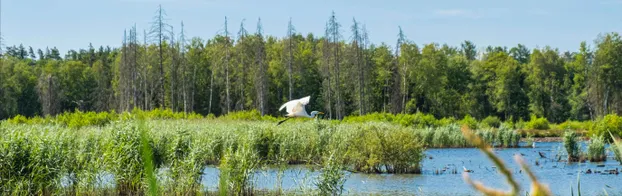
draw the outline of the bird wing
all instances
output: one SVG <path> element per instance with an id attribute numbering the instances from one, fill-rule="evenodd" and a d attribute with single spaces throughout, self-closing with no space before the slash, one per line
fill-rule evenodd
<path id="1" fill-rule="evenodd" d="M 310 96 L 305 96 L 307 97 L 304 97 L 298 100 L 303 104 L 301 105 L 307 105 L 310 101 Z"/>
<path id="2" fill-rule="evenodd" d="M 292 100 L 287 102 L 280 107 L 279 110 L 280 111 L 286 108 L 286 112 L 291 114 L 295 113 L 302 112 L 306 113 L 304 106 L 308 104 L 310 99 L 310 96 L 308 96 L 300 99 Z"/>

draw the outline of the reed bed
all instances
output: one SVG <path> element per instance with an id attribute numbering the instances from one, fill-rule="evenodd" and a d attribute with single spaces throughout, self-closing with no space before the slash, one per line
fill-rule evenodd
<path id="1" fill-rule="evenodd" d="M 293 120 L 278 126 L 271 120 L 243 120 L 232 118 L 202 118 L 150 119 L 142 126 L 136 118 L 115 118 L 104 123 L 80 126 L 54 122 L 26 123 L 14 123 L 0 122 L 0 180 L 0 194 L 55 195 L 59 194 L 80 195 L 102 194 L 129 195 L 144 194 L 150 190 L 160 193 L 176 195 L 194 195 L 215 191 L 204 189 L 201 184 L 202 172 L 205 167 L 212 165 L 218 166 L 220 170 L 218 193 L 240 195 L 255 193 L 252 174 L 268 165 L 306 164 L 320 168 L 321 174 L 316 183 L 316 191 L 320 194 L 341 194 L 344 181 L 347 176 L 345 171 L 371 173 L 420 173 L 425 148 L 465 147 L 473 146 L 463 136 L 458 124 L 429 128 L 407 127 L 385 122 L 350 123 L 319 120 Z M 517 147 L 520 136 L 515 130 L 502 126 L 498 128 L 492 127 L 475 131 L 490 145 L 502 147 Z M 158 173 L 157 188 L 153 189 L 153 182 L 148 178 Z"/>

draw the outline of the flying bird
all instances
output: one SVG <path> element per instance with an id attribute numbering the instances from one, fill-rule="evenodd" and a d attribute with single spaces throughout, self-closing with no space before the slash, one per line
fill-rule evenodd
<path id="1" fill-rule="evenodd" d="M 317 114 L 325 114 L 322 112 L 316 111 L 312 111 L 311 114 L 308 114 L 305 109 L 305 106 L 309 103 L 310 99 L 310 95 L 302 98 L 289 101 L 282 105 L 279 109 L 279 111 L 282 111 L 285 107 L 287 114 L 285 115 L 287 118 L 279 122 L 278 122 L 277 126 L 289 119 L 291 118 L 300 117 L 314 118 Z"/>

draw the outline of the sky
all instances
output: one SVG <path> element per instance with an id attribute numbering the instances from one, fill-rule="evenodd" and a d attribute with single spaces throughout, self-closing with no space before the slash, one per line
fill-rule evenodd
<path id="1" fill-rule="evenodd" d="M 439 0 L 435 1 L 425 0 L 319 0 L 313 1 L 279 0 L 108 0 L 1 0 L 0 27 L 5 46 L 22 44 L 35 48 L 57 47 L 63 55 L 69 50 L 87 48 L 90 42 L 96 47 L 103 46 L 120 47 L 123 37 L 123 30 L 131 28 L 135 23 L 141 37 L 144 28 L 148 30 L 159 5 L 166 11 L 169 24 L 173 25 L 176 34 L 180 33 L 182 20 L 186 36 L 208 39 L 224 31 L 224 17 L 228 17 L 229 32 L 237 33 L 241 22 L 245 18 L 245 28 L 250 32 L 255 32 L 257 21 L 260 16 L 265 34 L 284 38 L 290 17 L 297 32 L 303 34 L 323 35 L 325 25 L 334 10 L 344 39 L 351 39 L 350 27 L 355 19 L 366 26 L 371 42 L 375 44 L 385 43 L 394 47 L 400 25 L 407 38 L 420 45 L 434 43 L 458 46 L 465 40 L 473 41 L 480 49 L 490 45 L 512 47 L 522 43 L 530 49 L 548 46 L 564 51 L 578 51 L 580 42 L 585 41 L 592 47 L 599 34 L 611 32 L 622 32 L 622 0 L 534 0 L 512 1 L 486 0 Z"/>

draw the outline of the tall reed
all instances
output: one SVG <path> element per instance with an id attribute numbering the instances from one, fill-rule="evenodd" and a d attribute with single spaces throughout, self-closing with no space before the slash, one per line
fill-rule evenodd
<path id="1" fill-rule="evenodd" d="M 564 148 L 566 149 L 568 162 L 574 162 L 579 161 L 582 155 L 578 141 L 578 135 L 575 131 L 567 130 L 564 134 L 563 140 L 564 144 Z"/>
<path id="2" fill-rule="evenodd" d="M 598 162 L 605 161 L 606 159 L 605 148 L 605 144 L 603 136 L 599 136 L 593 135 L 588 146 L 588 150 L 587 152 L 588 158 L 590 162 Z"/>

